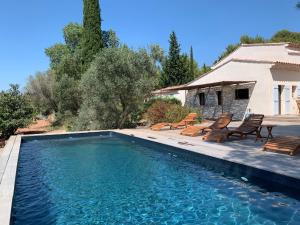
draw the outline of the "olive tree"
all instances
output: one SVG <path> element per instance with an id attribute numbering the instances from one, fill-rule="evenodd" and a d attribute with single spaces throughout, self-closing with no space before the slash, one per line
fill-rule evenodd
<path id="1" fill-rule="evenodd" d="M 156 81 L 154 61 L 148 55 L 144 49 L 136 52 L 124 46 L 119 48 L 107 48 L 102 50 L 97 56 L 91 65 L 90 69 L 82 76 L 81 86 L 83 102 L 80 111 L 76 129 L 98 129 L 121 128 L 130 126 L 136 122 L 136 116 L 144 101 L 150 94 Z"/>
<path id="2" fill-rule="evenodd" d="M 8 91 L 0 92 L 0 132 L 2 137 L 7 138 L 15 133 L 18 128 L 26 126 L 31 122 L 34 114 L 33 108 L 28 100 L 25 95 L 22 94 L 19 90 L 19 85 L 11 85 L 11 87 Z"/>

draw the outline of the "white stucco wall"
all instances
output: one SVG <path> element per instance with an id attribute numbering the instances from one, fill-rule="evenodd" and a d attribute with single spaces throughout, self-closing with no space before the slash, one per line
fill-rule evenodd
<path id="1" fill-rule="evenodd" d="M 156 97 L 162 97 L 175 98 L 181 101 L 183 106 L 185 103 L 186 98 L 185 97 L 185 92 L 187 91 L 181 90 L 179 91 L 177 91 L 165 93 L 155 94 Z"/>
<path id="2" fill-rule="evenodd" d="M 201 78 L 188 85 L 194 85 L 210 83 L 225 81 L 256 81 L 252 94 L 251 94 L 247 110 L 253 113 L 261 113 L 267 115 L 273 115 L 273 96 L 273 81 L 272 76 L 270 70 L 272 64 L 257 63 L 237 62 L 232 61 Z"/>

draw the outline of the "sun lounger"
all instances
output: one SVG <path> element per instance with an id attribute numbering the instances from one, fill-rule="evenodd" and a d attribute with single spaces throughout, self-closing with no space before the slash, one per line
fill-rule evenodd
<path id="1" fill-rule="evenodd" d="M 252 114 L 247 118 L 246 118 L 240 126 L 232 130 L 213 130 L 207 133 L 202 139 L 206 141 L 211 140 L 219 142 L 221 142 L 227 139 L 231 136 L 237 136 L 241 138 L 243 138 L 249 135 L 255 134 L 257 138 L 258 137 L 260 136 L 259 128 L 261 125 L 263 121 L 264 115 L 258 114 Z"/>
<path id="2" fill-rule="evenodd" d="M 268 151 L 285 154 L 294 155 L 299 151 L 300 147 L 300 137 L 294 136 L 287 136 L 285 137 L 278 137 L 268 140 L 266 144 L 265 143 L 263 151 Z"/>
<path id="3" fill-rule="evenodd" d="M 260 114 L 250 114 L 248 118 L 245 119 L 241 125 L 237 128 L 233 130 L 229 131 L 228 136 L 238 136 L 242 138 L 246 137 L 247 135 L 251 135 L 253 134 L 257 136 L 257 138 L 260 134 L 259 131 L 259 127 L 260 127 L 263 121 L 264 115 Z"/>
<path id="4" fill-rule="evenodd" d="M 192 136 L 192 137 L 196 136 L 202 131 L 203 134 L 206 131 L 218 130 L 227 129 L 228 124 L 232 121 L 232 118 L 233 114 L 226 113 L 224 114 L 223 114 L 212 124 L 208 126 L 190 126 L 183 130 L 180 134 L 183 135 L 188 136 Z"/>
<path id="5" fill-rule="evenodd" d="M 187 127 L 187 126 L 195 123 L 196 122 L 197 114 L 198 113 L 190 113 L 181 121 L 177 123 L 159 123 L 152 126 L 151 127 L 150 129 L 155 131 L 159 131 L 163 128 L 165 127 L 169 127 L 171 129 L 175 129 Z"/>
<path id="6" fill-rule="evenodd" d="M 156 124 L 152 126 L 151 127 L 150 129 L 155 131 L 159 131 L 163 128 L 167 126 L 170 126 L 170 123 L 159 123 L 157 124 Z"/>

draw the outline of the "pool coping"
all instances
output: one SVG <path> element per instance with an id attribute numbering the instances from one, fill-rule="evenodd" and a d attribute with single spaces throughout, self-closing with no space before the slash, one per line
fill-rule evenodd
<path id="1" fill-rule="evenodd" d="M 13 200 L 15 185 L 18 161 L 22 138 L 41 137 L 47 137 L 59 136 L 57 137 L 68 136 L 74 134 L 88 134 L 106 132 L 112 132 L 117 133 L 123 135 L 129 136 L 152 142 L 196 153 L 215 158 L 231 162 L 232 163 L 239 164 L 261 170 L 269 172 L 286 177 L 290 177 L 295 179 L 300 180 L 299 177 L 288 176 L 285 174 L 272 171 L 265 168 L 254 166 L 249 163 L 244 163 L 234 160 L 230 160 L 227 158 L 218 157 L 210 154 L 206 154 L 205 152 L 197 151 L 194 146 L 181 145 L 176 142 L 172 142 L 165 140 L 157 139 L 153 139 L 152 137 L 135 133 L 130 130 L 95 130 L 97 131 L 92 131 L 72 132 L 56 134 L 47 134 L 25 135 L 11 136 L 1 154 L 0 155 L 0 220 L 2 225 L 9 225 L 11 217 L 11 212 Z"/>

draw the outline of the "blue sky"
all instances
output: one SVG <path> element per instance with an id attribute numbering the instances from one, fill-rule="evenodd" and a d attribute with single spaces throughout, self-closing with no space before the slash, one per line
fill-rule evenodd
<path id="1" fill-rule="evenodd" d="M 228 44 L 238 42 L 240 36 L 246 34 L 254 36 L 261 35 L 268 38 L 277 31 L 281 29 L 288 29 L 292 31 L 300 31 L 300 12 L 295 7 L 297 0 L 229 0 L 225 1 L 215 0 L 122 0 L 102 0 L 101 4 L 103 21 L 102 28 L 107 29 L 112 28 L 117 34 L 121 41 L 134 48 L 144 47 L 156 43 L 160 45 L 167 51 L 169 34 L 172 30 L 176 31 L 177 35 L 182 47 L 182 51 L 187 52 L 192 44 L 194 51 L 194 55 L 199 64 L 205 63 L 209 65 L 218 57 Z M 29 76 L 37 71 L 47 70 L 50 62 L 44 53 L 44 49 L 58 42 L 62 42 L 62 28 L 70 22 L 82 22 L 82 0 L 29 0 L 23 1 L 17 0 L 1 1 L 0 14 L 0 90 L 7 89 L 10 83 L 17 83 L 24 87 Z"/>

